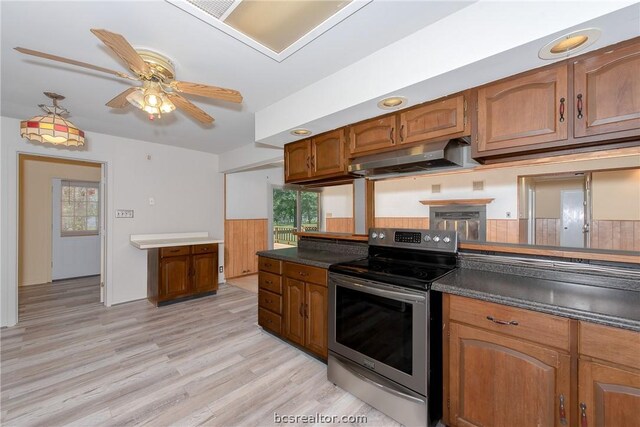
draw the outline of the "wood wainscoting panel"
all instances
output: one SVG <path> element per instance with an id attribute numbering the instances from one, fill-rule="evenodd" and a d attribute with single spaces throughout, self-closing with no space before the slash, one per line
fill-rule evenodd
<path id="1" fill-rule="evenodd" d="M 558 218 L 536 218 L 535 223 L 535 245 L 552 246 L 560 246 L 560 237 L 562 224 L 562 220 Z"/>
<path id="2" fill-rule="evenodd" d="M 225 277 L 229 278 L 258 273 L 258 258 L 256 254 L 257 251 L 266 250 L 268 245 L 268 233 L 268 219 L 227 219 L 225 222 L 225 235 L 224 246 L 225 252 L 224 259 L 226 272 Z"/>
<path id="3" fill-rule="evenodd" d="M 591 248 L 617 250 L 636 251 L 640 251 L 640 220 L 593 220 L 591 226 L 590 232 Z"/>
<path id="4" fill-rule="evenodd" d="M 327 217 L 326 220 L 326 232 L 331 233 L 354 233 L 354 219 L 349 217 Z"/>
<path id="5" fill-rule="evenodd" d="M 425 217 L 376 217 L 374 226 L 380 228 L 402 228 L 425 229 L 429 229 L 429 218 Z"/>
<path id="6" fill-rule="evenodd" d="M 516 219 L 487 219 L 487 228 L 486 239 L 488 242 L 511 243 L 519 243 L 520 238 L 519 235 L 519 221 Z"/>

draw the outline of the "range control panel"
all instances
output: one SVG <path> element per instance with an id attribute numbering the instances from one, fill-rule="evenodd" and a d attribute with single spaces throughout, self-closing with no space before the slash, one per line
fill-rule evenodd
<path id="1" fill-rule="evenodd" d="M 458 243 L 457 238 L 457 232 L 448 230 L 428 230 L 406 229 L 380 228 L 371 228 L 369 231 L 369 244 L 376 246 L 407 248 L 422 250 L 431 250 L 445 252 L 456 252 Z"/>

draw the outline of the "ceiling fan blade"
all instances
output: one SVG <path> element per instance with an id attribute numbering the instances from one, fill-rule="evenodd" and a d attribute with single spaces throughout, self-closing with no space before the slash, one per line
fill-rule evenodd
<path id="1" fill-rule="evenodd" d="M 212 98 L 224 100 L 237 103 L 241 103 L 243 99 L 242 95 L 236 90 L 201 84 L 179 81 L 171 82 L 171 87 L 180 92 Z"/>
<path id="2" fill-rule="evenodd" d="M 181 109 L 188 114 L 202 123 L 207 124 L 213 124 L 214 118 L 209 115 L 201 109 L 193 104 L 185 98 L 178 94 L 174 93 L 167 94 L 176 107 Z"/>
<path id="3" fill-rule="evenodd" d="M 105 105 L 112 108 L 123 108 L 129 104 L 126 97 L 133 92 L 139 89 L 138 87 L 131 87 L 126 90 L 115 97 Z"/>
<path id="4" fill-rule="evenodd" d="M 61 62 L 105 73 L 132 80 L 138 80 L 138 79 L 121 72 L 97 66 L 83 62 L 50 54 L 33 50 L 20 47 L 13 48 L 21 53 L 55 61 Z"/>
<path id="5" fill-rule="evenodd" d="M 103 29 L 91 29 L 90 31 L 95 35 L 108 47 L 122 59 L 129 67 L 134 72 L 142 76 L 147 76 L 151 74 L 151 70 L 149 66 L 123 36 Z"/>

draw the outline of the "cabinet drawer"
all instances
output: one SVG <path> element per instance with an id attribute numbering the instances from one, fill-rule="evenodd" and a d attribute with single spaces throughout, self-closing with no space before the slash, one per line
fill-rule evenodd
<path id="1" fill-rule="evenodd" d="M 285 262 L 284 271 L 285 276 L 301 281 L 314 283 L 326 286 L 327 284 L 327 270 L 322 268 L 314 267 L 293 263 Z"/>
<path id="2" fill-rule="evenodd" d="M 190 253 L 190 246 L 179 246 L 177 247 L 168 247 L 160 248 L 160 255 L 162 258 L 167 257 L 176 256 L 180 256 L 189 255 Z"/>
<path id="3" fill-rule="evenodd" d="M 282 274 L 282 262 L 278 260 L 273 259 L 264 257 L 259 257 L 259 270 L 270 272 L 276 274 Z"/>
<path id="4" fill-rule="evenodd" d="M 452 295 L 450 299 L 450 320 L 456 321 L 493 331 L 569 351 L 570 347 L 570 320 L 550 315 L 498 304 Z"/>
<path id="5" fill-rule="evenodd" d="M 259 289 L 259 307 L 262 308 L 267 309 L 277 314 L 282 314 L 282 298 L 281 296 L 263 289 Z"/>
<path id="6" fill-rule="evenodd" d="M 263 308 L 258 308 L 258 324 L 264 328 L 270 330 L 279 335 L 282 333 L 281 328 L 282 319 L 280 315 L 275 314 Z"/>
<path id="7" fill-rule="evenodd" d="M 195 245 L 192 247 L 193 251 L 192 253 L 195 254 L 210 253 L 217 252 L 218 250 L 218 245 L 216 244 L 203 244 L 201 245 Z"/>
<path id="8" fill-rule="evenodd" d="M 280 295 L 282 294 L 282 277 L 274 274 L 260 271 L 259 274 L 259 289 L 264 289 Z"/>
<path id="9" fill-rule="evenodd" d="M 585 355 L 638 369 L 640 364 L 640 357 L 637 350 L 640 349 L 640 333 L 586 322 L 579 322 L 579 354 Z"/>

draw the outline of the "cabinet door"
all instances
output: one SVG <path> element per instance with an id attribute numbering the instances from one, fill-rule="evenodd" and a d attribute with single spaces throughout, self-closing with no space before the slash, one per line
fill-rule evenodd
<path id="1" fill-rule="evenodd" d="M 305 293 L 304 282 L 288 278 L 285 279 L 283 308 L 284 312 L 284 336 L 291 341 L 304 347 L 304 313 Z"/>
<path id="2" fill-rule="evenodd" d="M 218 255 L 217 251 L 212 253 L 209 253 L 192 256 L 193 264 L 193 282 L 192 284 L 194 292 L 208 292 L 218 290 L 217 275 L 217 261 Z"/>
<path id="3" fill-rule="evenodd" d="M 395 114 L 386 117 L 367 121 L 350 127 L 350 154 L 358 154 L 396 146 L 396 135 L 397 131 Z"/>
<path id="4" fill-rule="evenodd" d="M 640 129 L 640 42 L 611 52 L 598 54 L 575 62 L 574 67 L 574 113 L 575 137 L 581 137 L 635 129 Z"/>
<path id="5" fill-rule="evenodd" d="M 635 427 L 640 425 L 640 375 L 637 371 L 633 372 L 588 361 L 580 360 L 579 365 L 579 411 L 580 425 L 586 427 Z"/>
<path id="6" fill-rule="evenodd" d="M 500 150 L 504 152 L 526 151 L 528 146 L 559 141 L 567 139 L 567 65 L 557 67 L 500 82 L 483 87 L 478 90 L 478 131 L 476 139 L 478 153 Z"/>
<path id="7" fill-rule="evenodd" d="M 466 104 L 464 96 L 461 95 L 456 97 L 418 107 L 405 111 L 400 114 L 400 125 L 399 138 L 401 144 L 412 143 L 439 137 L 464 133 L 466 126 Z"/>
<path id="8" fill-rule="evenodd" d="M 304 140 L 284 145 L 285 151 L 284 149 L 285 159 L 285 182 L 289 182 L 297 180 L 309 178 L 310 174 L 310 158 L 311 154 L 310 149 L 310 140 Z"/>
<path id="9" fill-rule="evenodd" d="M 340 129 L 312 139 L 311 146 L 312 152 L 310 162 L 312 170 L 311 175 L 315 177 L 330 175 L 342 174 L 346 172 L 345 164 L 345 145 L 344 130 Z"/>
<path id="10" fill-rule="evenodd" d="M 190 272 L 191 270 L 190 256 L 174 256 L 161 259 L 160 264 L 161 273 L 160 281 L 159 298 L 164 299 L 169 299 L 185 295 L 189 293 Z"/>
<path id="11" fill-rule="evenodd" d="M 451 424 L 459 426 L 510 426 L 529 427 L 565 425 L 561 419 L 561 412 L 566 418 L 566 425 L 570 425 L 570 355 L 552 349 L 452 322 L 450 326 L 449 389 Z M 560 409 L 561 399 L 564 405 L 564 412 Z"/>
<path id="12" fill-rule="evenodd" d="M 328 356 L 327 325 L 328 308 L 327 299 L 327 288 L 323 286 L 307 283 L 305 293 L 305 320 L 306 324 L 305 331 L 305 346 L 311 351 L 324 358 Z"/>

